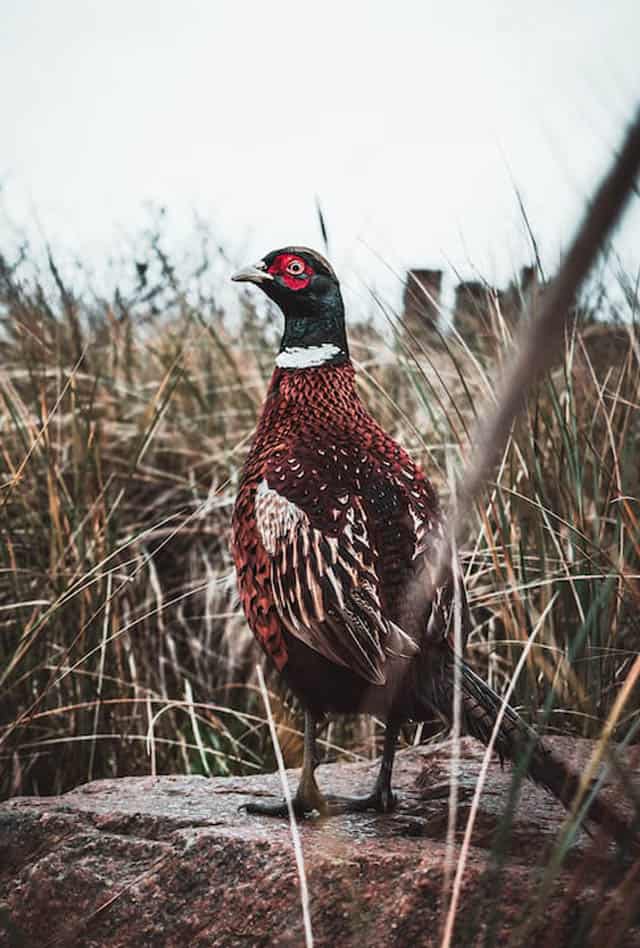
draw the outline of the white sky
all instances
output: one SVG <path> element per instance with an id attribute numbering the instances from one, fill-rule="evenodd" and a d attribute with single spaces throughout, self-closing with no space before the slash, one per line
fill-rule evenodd
<path id="1" fill-rule="evenodd" d="M 486 0 L 482 2 L 321 0 L 315 3 L 131 0 L 1 0 L 0 85 L 3 91 L 0 155 L 3 219 L 32 230 L 37 226 L 49 241 L 95 261 L 150 220 L 144 202 L 153 201 L 168 206 L 178 240 L 188 233 L 193 208 L 208 220 L 241 264 L 281 244 L 306 243 L 321 247 L 313 199 L 319 197 L 329 225 L 332 257 L 347 280 L 385 281 L 380 255 L 393 267 L 454 265 L 468 276 L 474 265 L 487 279 L 505 280 L 529 256 L 513 188 L 519 186 L 547 265 L 553 267 L 640 97 L 640 0 Z M 618 243 L 629 266 L 640 264 L 640 201 L 635 199 Z"/>

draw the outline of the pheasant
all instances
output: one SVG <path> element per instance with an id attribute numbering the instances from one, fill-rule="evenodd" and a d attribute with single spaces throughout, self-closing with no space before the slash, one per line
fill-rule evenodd
<path id="1" fill-rule="evenodd" d="M 306 711 L 302 775 L 292 804 L 297 815 L 371 809 L 387 812 L 395 805 L 391 781 L 396 739 L 403 722 L 452 718 L 454 666 L 459 663 L 462 729 L 488 744 L 502 700 L 454 651 L 454 613 L 459 607 L 462 644 L 470 629 L 470 616 L 462 584 L 455 592 L 453 580 L 428 594 L 443 529 L 443 516 L 436 492 L 420 467 L 370 415 L 358 395 L 346 337 L 344 305 L 336 273 L 325 258 L 306 247 L 288 247 L 268 253 L 259 263 L 235 273 L 232 280 L 256 284 L 284 313 L 284 333 L 263 410 L 240 481 L 232 519 L 232 546 L 242 607 L 253 633 Z M 317 725 L 327 713 L 371 713 L 387 721 L 379 774 L 369 795 L 344 799 L 321 794 L 315 778 Z M 500 756 L 515 760 L 528 753 L 528 775 L 569 806 L 580 782 L 511 708 L 507 707 L 494 747 Z M 624 829 L 598 796 L 592 801 L 590 817 L 611 827 L 615 835 L 624 836 Z M 287 815 L 286 804 L 250 803 L 245 809 L 254 814 Z"/>

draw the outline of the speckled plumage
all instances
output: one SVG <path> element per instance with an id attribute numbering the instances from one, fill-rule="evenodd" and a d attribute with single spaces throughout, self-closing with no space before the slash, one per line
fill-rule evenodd
<path id="1" fill-rule="evenodd" d="M 442 519 L 436 493 L 422 471 L 368 413 L 357 393 L 350 361 L 337 366 L 275 371 L 240 484 L 233 519 L 233 548 L 244 611 L 261 645 L 297 691 L 301 691 L 288 663 L 292 637 L 379 689 L 385 687 L 393 663 L 405 665 L 415 659 L 431 608 L 425 597 L 425 572 Z M 337 710 L 329 704 L 332 690 L 319 680 L 313 706 L 319 711 Z M 353 711 L 362 710 L 364 688 L 353 682 Z M 386 710 L 380 695 L 369 695 L 381 710 Z M 451 597 L 444 597 L 441 607 L 446 610 Z"/>

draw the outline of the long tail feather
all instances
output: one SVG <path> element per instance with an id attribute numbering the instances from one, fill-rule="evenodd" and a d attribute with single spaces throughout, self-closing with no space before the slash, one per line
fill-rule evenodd
<path id="1" fill-rule="evenodd" d="M 526 760 L 527 776 L 550 791 L 567 809 L 571 808 L 579 792 L 580 778 L 546 746 L 536 732 L 507 704 L 494 745 L 501 760 L 505 758 L 515 763 Z M 463 729 L 486 745 L 490 741 L 502 703 L 501 698 L 461 660 L 456 658 L 461 671 L 461 696 Z M 588 819 L 603 827 L 607 833 L 619 842 L 624 849 L 628 848 L 632 836 L 630 824 L 611 807 L 600 795 L 596 794 L 591 801 L 587 815 Z M 439 698 L 445 702 L 446 706 L 441 705 L 439 710 L 450 716 L 453 699 L 453 669 L 449 665 L 449 673 L 443 676 L 444 686 Z"/>

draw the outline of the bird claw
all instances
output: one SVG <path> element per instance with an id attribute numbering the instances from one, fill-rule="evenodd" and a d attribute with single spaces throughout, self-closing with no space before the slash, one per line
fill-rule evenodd
<path id="1" fill-rule="evenodd" d="M 289 810 L 286 800 L 278 803 L 260 803 L 250 802 L 242 804 L 238 807 L 238 811 L 243 811 L 251 815 L 266 816 L 280 818 L 289 818 Z M 316 808 L 306 806 L 295 797 L 292 801 L 293 813 L 297 819 L 305 819 L 311 815 Z"/>
<path id="2" fill-rule="evenodd" d="M 363 796 L 348 797 L 336 795 L 327 795 L 321 805 L 308 805 L 303 801 L 295 797 L 292 801 L 293 812 L 297 819 L 307 819 L 315 813 L 319 813 L 321 817 L 337 816 L 343 814 L 353 812 L 375 811 L 379 813 L 390 813 L 397 805 L 397 797 L 391 790 L 385 791 L 376 790 L 370 794 Z M 286 800 L 278 803 L 264 803 L 250 802 L 239 805 L 238 809 L 252 815 L 286 818 L 290 815 Z"/>
<path id="3" fill-rule="evenodd" d="M 377 790 L 365 796 L 349 797 L 343 797 L 329 794 L 326 798 L 329 809 L 329 815 L 338 815 L 342 813 L 361 812 L 371 810 L 381 813 L 389 813 L 397 806 L 398 800 L 397 796 L 390 790 L 382 791 Z"/>

